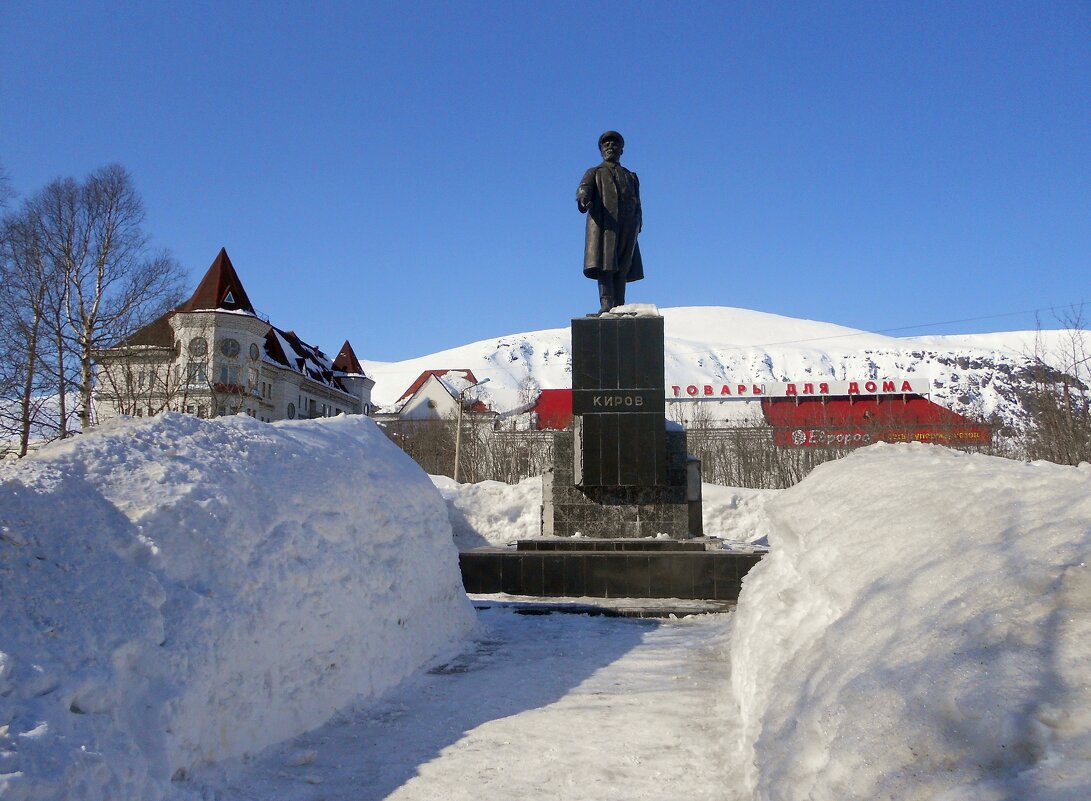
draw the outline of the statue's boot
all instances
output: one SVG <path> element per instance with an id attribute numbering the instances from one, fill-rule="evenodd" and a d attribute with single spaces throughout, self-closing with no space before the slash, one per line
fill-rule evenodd
<path id="1" fill-rule="evenodd" d="M 614 306 L 621 306 L 625 304 L 626 275 L 621 273 L 616 273 L 613 277 L 613 301 Z"/>
<path id="2" fill-rule="evenodd" d="M 600 309 L 598 313 L 601 314 L 608 312 L 616 305 L 614 295 L 614 281 L 612 277 L 608 276 L 598 280 L 599 287 Z"/>

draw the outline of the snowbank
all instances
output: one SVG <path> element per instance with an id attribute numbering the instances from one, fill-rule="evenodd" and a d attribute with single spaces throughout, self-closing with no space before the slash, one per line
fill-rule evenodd
<path id="1" fill-rule="evenodd" d="M 1042 463 L 1026 464 L 928 446 L 875 446 L 822 467 L 769 504 L 772 552 L 745 579 L 732 642 L 732 672 L 750 784 L 755 800 L 938 799 L 949 801 L 1084 799 L 1091 797 L 1091 574 L 1087 562 L 1091 541 L 1091 465 L 1074 468 Z"/>
<path id="2" fill-rule="evenodd" d="M 430 476 L 445 499 L 456 545 L 461 551 L 483 546 L 503 547 L 519 540 L 540 537 L 542 492 L 541 477 L 531 477 L 515 485 L 492 481 L 486 481 L 474 484 L 460 484 L 445 476 Z M 728 547 L 740 547 L 750 544 L 764 545 L 770 527 L 764 510 L 766 502 L 780 491 L 730 488 L 705 483 L 703 487 L 703 522 L 706 535 L 727 540 Z"/>
<path id="3" fill-rule="evenodd" d="M 767 504 L 784 490 L 767 489 L 735 488 L 703 483 L 702 488 L 702 517 L 705 534 L 727 540 L 730 547 L 738 547 L 742 545 L 767 545 L 770 526 L 766 510 Z"/>
<path id="4" fill-rule="evenodd" d="M 445 499 L 456 545 L 460 551 L 487 545 L 504 546 L 518 540 L 539 537 L 541 524 L 542 482 L 541 476 L 533 476 L 513 485 L 495 481 L 485 481 L 474 484 L 461 484 L 446 476 L 430 476 Z"/>
<path id="5" fill-rule="evenodd" d="M 248 753 L 313 727 L 353 699 L 377 695 L 449 647 L 473 627 L 473 615 L 462 589 L 444 504 L 424 474 L 364 417 L 264 424 L 243 416 L 210 421 L 170 414 L 143 422 L 120 423 L 0 468 L 0 795 L 7 799 L 158 799 L 198 763 Z"/>

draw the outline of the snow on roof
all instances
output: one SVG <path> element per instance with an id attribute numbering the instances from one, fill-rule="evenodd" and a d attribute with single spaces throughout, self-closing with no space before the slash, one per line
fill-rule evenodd
<path id="1" fill-rule="evenodd" d="M 306 343 L 292 331 L 285 331 L 270 325 L 270 329 L 266 336 L 266 353 L 274 363 L 292 370 L 312 380 L 343 392 L 348 392 L 335 371 L 333 363 L 318 347 Z"/>
<path id="2" fill-rule="evenodd" d="M 416 394 L 429 378 L 435 377 L 453 397 L 457 397 L 458 393 L 479 382 L 470 369 L 430 369 L 421 373 L 395 403 L 400 403 Z"/>
<path id="3" fill-rule="evenodd" d="M 173 347 L 175 338 L 171 318 L 178 313 L 224 313 L 258 317 L 225 249 L 223 247 L 191 297 L 174 310 L 163 315 L 119 342 L 115 347 Z M 335 362 L 331 361 L 318 347 L 305 342 L 292 331 L 284 331 L 271 325 L 265 340 L 265 361 L 287 368 L 317 382 L 342 392 L 349 392 L 340 380 L 340 375 L 365 375 L 349 341 L 345 342 Z"/>
<path id="4" fill-rule="evenodd" d="M 436 369 L 426 370 L 419 375 L 391 407 L 395 413 L 400 413 L 428 382 L 433 380 L 447 392 L 456 401 L 464 391 L 481 383 L 470 369 L 462 369 Z M 491 397 L 483 387 L 478 397 L 467 399 L 471 401 L 466 408 L 470 411 L 482 413 L 491 411 Z"/>

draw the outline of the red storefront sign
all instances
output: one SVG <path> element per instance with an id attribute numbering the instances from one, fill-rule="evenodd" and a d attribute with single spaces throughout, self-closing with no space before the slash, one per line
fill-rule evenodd
<path id="1" fill-rule="evenodd" d="M 819 380 L 788 382 L 739 383 L 709 382 L 669 386 L 669 396 L 676 398 L 726 398 L 767 397 L 798 397 L 817 396 L 821 397 L 926 394 L 930 391 L 928 380 L 919 378 L 885 378 L 849 381 Z"/>
<path id="2" fill-rule="evenodd" d="M 991 443 L 991 429 L 919 396 L 903 398 L 767 399 L 762 401 L 763 414 L 773 429 L 774 442 L 781 447 L 819 447 L 848 448 L 865 446 L 877 442 L 906 442 L 915 441 L 951 445 L 985 445 Z"/>

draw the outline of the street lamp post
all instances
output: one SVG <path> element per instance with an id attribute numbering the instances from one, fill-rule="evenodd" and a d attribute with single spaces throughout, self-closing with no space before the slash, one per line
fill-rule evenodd
<path id="1" fill-rule="evenodd" d="M 464 395 L 470 390 L 489 382 L 491 378 L 484 378 L 484 379 L 463 389 L 458 395 L 458 414 L 456 432 L 455 455 L 453 475 L 453 479 L 458 483 L 459 479 L 460 445 L 464 404 Z"/>

